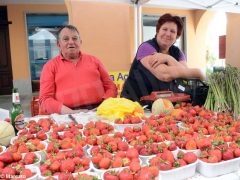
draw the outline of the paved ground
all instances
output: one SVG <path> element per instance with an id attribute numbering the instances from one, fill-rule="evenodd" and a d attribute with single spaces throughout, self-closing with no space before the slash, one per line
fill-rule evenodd
<path id="1" fill-rule="evenodd" d="M 21 95 L 20 93 L 20 100 L 22 108 L 23 108 L 25 117 L 31 117 L 31 112 L 30 103 L 33 95 L 34 96 L 38 95 L 38 93 L 37 93 L 32 93 L 34 94 L 26 95 Z M 12 96 L 10 95 L 1 95 L 0 98 L 0 108 L 1 108 L 5 109 L 10 110 L 12 106 Z"/>

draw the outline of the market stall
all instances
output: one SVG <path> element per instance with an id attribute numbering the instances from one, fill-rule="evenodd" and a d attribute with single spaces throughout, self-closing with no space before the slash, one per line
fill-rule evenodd
<path id="1" fill-rule="evenodd" d="M 189 179 L 193 180 L 222 179 L 240 179 L 240 173 L 239 169 L 240 161 L 240 147 L 239 143 L 240 131 L 240 123 L 234 119 L 231 113 L 217 113 L 199 106 L 193 106 L 187 103 L 178 104 L 163 113 L 154 115 L 148 110 L 143 111 L 143 108 L 137 103 L 123 100 L 121 103 L 117 97 L 110 102 L 106 102 L 95 111 L 66 115 L 53 114 L 48 116 L 38 116 L 25 118 L 26 127 L 15 136 L 11 138 L 10 144 L 7 147 L 1 146 L 0 163 L 1 176 L 7 176 L 13 178 L 28 177 L 28 179 L 60 179 L 65 177 L 80 179 L 84 177 L 91 179 L 95 177 L 99 179 L 110 179 L 112 175 L 121 178 L 126 177 L 138 179 L 151 179 L 153 176 L 156 179 Z M 160 111 L 168 108 L 159 106 Z M 118 99 L 118 103 L 114 102 Z"/>

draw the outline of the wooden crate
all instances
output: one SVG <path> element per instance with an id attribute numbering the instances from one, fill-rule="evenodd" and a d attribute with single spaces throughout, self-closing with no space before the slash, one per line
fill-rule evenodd
<path id="1" fill-rule="evenodd" d="M 33 96 L 30 103 L 31 111 L 31 115 L 34 116 L 38 115 L 39 113 L 39 97 L 37 96 Z"/>

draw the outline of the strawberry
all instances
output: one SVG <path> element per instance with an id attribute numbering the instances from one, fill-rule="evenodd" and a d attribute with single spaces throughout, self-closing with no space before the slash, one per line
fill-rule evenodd
<path id="1" fill-rule="evenodd" d="M 180 150 L 179 150 L 177 154 L 177 158 L 180 159 L 182 159 L 184 155 L 184 152 Z"/>
<path id="2" fill-rule="evenodd" d="M 5 163 L 9 163 L 13 162 L 13 157 L 11 152 L 8 151 L 4 152 L 4 153 L 0 155 L 0 161 L 4 162 Z"/>
<path id="3" fill-rule="evenodd" d="M 90 159 L 85 157 L 83 158 L 82 159 L 82 163 L 81 161 L 82 166 L 87 166 L 88 167 L 90 163 Z"/>
<path id="4" fill-rule="evenodd" d="M 158 166 L 159 168 L 159 170 L 164 170 L 162 171 L 167 170 L 168 170 L 172 169 L 172 165 L 171 162 L 170 162 L 166 160 L 167 161 L 164 161 L 160 162 Z"/>
<path id="5" fill-rule="evenodd" d="M 103 176 L 104 178 L 104 180 L 119 180 L 119 178 L 114 171 L 112 172 L 107 172 L 109 171 L 105 172 Z"/>
<path id="6" fill-rule="evenodd" d="M 72 161 L 74 160 L 68 159 L 64 160 L 63 160 L 60 167 L 60 171 L 62 172 L 66 172 L 70 173 L 74 172 L 75 166 L 74 162 Z"/>
<path id="7" fill-rule="evenodd" d="M 22 155 L 19 153 L 12 153 L 13 161 L 17 162 L 21 160 L 22 159 Z"/>
<path id="8" fill-rule="evenodd" d="M 51 163 L 50 168 L 50 170 L 55 171 L 59 171 L 60 170 L 61 164 L 59 161 L 53 161 L 55 162 Z"/>
<path id="9" fill-rule="evenodd" d="M 185 161 L 189 164 L 194 163 L 197 159 L 197 155 L 192 152 L 188 152 L 184 154 L 183 159 Z"/>
<path id="10" fill-rule="evenodd" d="M 35 160 L 37 157 L 35 153 L 26 153 L 23 159 L 23 161 L 25 165 L 32 164 L 33 164 Z"/>
<path id="11" fill-rule="evenodd" d="M 25 178 L 29 178 L 33 176 L 34 175 L 30 169 L 23 169 L 21 173 L 21 175 L 25 177 Z"/>
<path id="12" fill-rule="evenodd" d="M 43 131 L 39 131 L 38 133 L 37 131 L 36 137 L 41 140 L 43 141 L 47 139 L 47 136 L 45 132 Z"/>
<path id="13" fill-rule="evenodd" d="M 115 155 L 115 157 L 119 157 L 123 158 L 126 157 L 126 153 L 123 151 L 118 151 Z"/>
<path id="14" fill-rule="evenodd" d="M 141 169 L 140 162 L 135 162 L 137 161 L 134 162 L 133 160 L 130 164 L 130 167 L 129 167 L 131 171 L 135 173 L 139 171 Z"/>
<path id="15" fill-rule="evenodd" d="M 232 150 L 230 149 L 228 149 L 222 153 L 222 159 L 225 160 L 229 160 L 234 158 L 234 154 Z"/>
<path id="16" fill-rule="evenodd" d="M 104 157 L 100 160 L 99 165 L 99 167 L 102 169 L 108 169 L 110 167 L 111 161 L 109 158 L 105 157 Z"/>
<path id="17" fill-rule="evenodd" d="M 133 180 L 133 176 L 130 171 L 126 169 L 126 170 L 121 171 L 118 176 L 119 176 L 119 179 L 122 180 Z"/>
<path id="18" fill-rule="evenodd" d="M 174 163 L 175 159 L 172 152 L 168 150 L 166 150 L 161 154 L 160 158 L 161 156 L 161 159 L 169 161 L 170 163 Z"/>
<path id="19" fill-rule="evenodd" d="M 136 177 L 137 180 L 147 180 L 154 179 L 153 175 L 149 167 L 145 166 L 146 167 L 143 167 L 138 175 L 136 176 L 133 177 L 135 178 Z"/>
<path id="20" fill-rule="evenodd" d="M 17 171 L 16 173 L 16 169 L 9 166 L 8 166 L 4 168 L 3 168 L 1 172 L 4 178 L 7 174 L 7 176 L 14 175 L 12 176 L 16 175 Z"/>
<path id="21" fill-rule="evenodd" d="M 0 170 L 3 169 L 4 165 L 4 164 L 1 160 L 0 162 Z"/>
<path id="22" fill-rule="evenodd" d="M 234 151 L 234 157 L 238 158 L 239 156 L 240 158 L 240 148 L 236 148 Z"/>
<path id="23" fill-rule="evenodd" d="M 187 165 L 187 164 L 183 159 L 179 159 L 177 160 L 173 163 L 173 167 L 177 167 L 175 168 L 180 167 Z"/>
<path id="24" fill-rule="evenodd" d="M 126 142 L 120 141 L 119 143 L 118 141 L 117 147 L 118 145 L 118 150 L 125 151 L 127 151 L 129 147 L 128 148 L 128 143 Z"/>
<path id="25" fill-rule="evenodd" d="M 115 158 L 112 163 L 112 168 L 118 168 L 123 166 L 122 158 L 118 156 L 116 157 Z"/>
<path id="26" fill-rule="evenodd" d="M 73 180 L 74 178 L 72 174 L 70 173 L 60 173 L 58 176 L 58 180 Z"/>
<path id="27" fill-rule="evenodd" d="M 138 158 L 139 156 L 139 155 L 138 151 L 134 148 L 129 148 L 126 153 L 126 156 L 130 159 Z"/>
<path id="28" fill-rule="evenodd" d="M 222 152 L 218 149 L 213 149 L 211 150 L 207 153 L 211 156 L 215 156 L 219 159 L 218 160 L 219 163 L 222 159 Z"/>
<path id="29" fill-rule="evenodd" d="M 185 146 L 186 150 L 193 150 L 197 149 L 197 145 L 195 141 L 196 140 L 190 139 L 191 140 L 187 141 Z"/>
<path id="30" fill-rule="evenodd" d="M 91 158 L 91 159 L 94 164 L 99 164 L 100 161 L 103 157 L 104 156 L 100 153 L 98 153 Z"/>
<path id="31" fill-rule="evenodd" d="M 173 151 L 177 149 L 177 147 L 175 143 L 171 143 L 168 147 L 168 150 Z"/>
<path id="32" fill-rule="evenodd" d="M 218 159 L 219 158 L 215 155 L 210 155 L 207 160 L 208 163 L 215 163 L 219 162 Z"/>
<path id="33" fill-rule="evenodd" d="M 159 170 L 157 166 L 150 166 L 149 169 L 151 173 L 154 177 L 157 177 L 159 174 Z"/>

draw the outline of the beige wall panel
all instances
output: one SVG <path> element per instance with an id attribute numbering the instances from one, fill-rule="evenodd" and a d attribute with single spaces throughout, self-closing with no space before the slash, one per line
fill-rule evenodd
<path id="1" fill-rule="evenodd" d="M 131 17 L 130 5 L 125 3 L 102 3 L 90 1 L 81 1 L 71 0 L 69 1 L 65 1 L 67 5 L 70 19 L 70 22 L 74 25 L 78 27 L 83 41 L 82 50 L 93 55 L 94 55 L 100 59 L 107 69 L 109 71 L 128 71 L 130 66 L 131 58 L 131 53 L 132 49 L 131 45 L 130 28 L 130 21 L 129 20 Z"/>
<path id="2" fill-rule="evenodd" d="M 239 49 L 240 45 L 240 35 L 239 31 L 240 23 L 240 14 L 227 13 L 227 22 L 228 26 L 227 27 L 226 46 L 226 63 L 240 68 L 240 53 Z"/>

